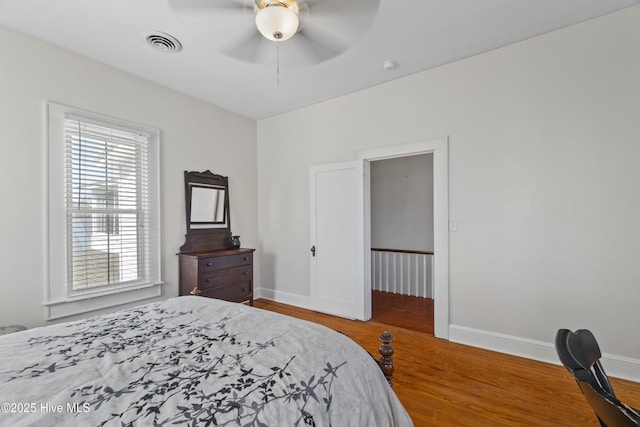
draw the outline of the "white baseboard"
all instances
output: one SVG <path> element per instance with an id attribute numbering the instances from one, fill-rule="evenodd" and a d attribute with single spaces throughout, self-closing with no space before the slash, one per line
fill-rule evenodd
<path id="1" fill-rule="evenodd" d="M 528 339 L 494 332 L 475 329 L 457 325 L 449 325 L 449 341 L 481 348 L 531 359 L 559 365 L 560 363 L 553 343 Z M 602 363 L 606 372 L 610 376 L 632 381 L 640 382 L 640 359 L 633 358 L 603 353 Z"/>
<path id="2" fill-rule="evenodd" d="M 254 289 L 254 299 L 262 298 L 306 309 L 310 309 L 310 297 L 297 294 L 262 288 L 257 288 L 259 289 Z"/>

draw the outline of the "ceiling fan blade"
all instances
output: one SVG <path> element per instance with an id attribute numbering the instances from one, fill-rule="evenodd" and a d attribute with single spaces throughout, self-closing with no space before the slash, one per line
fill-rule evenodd
<path id="1" fill-rule="evenodd" d="M 331 37 L 327 37 L 322 32 L 311 30 L 305 28 L 289 40 L 281 44 L 280 62 L 283 67 L 294 67 L 317 64 L 323 62 L 339 55 L 348 49 L 349 44 Z"/>
<path id="2" fill-rule="evenodd" d="M 232 58 L 245 62 L 255 64 L 266 64 L 272 62 L 275 58 L 275 43 L 266 39 L 254 27 L 250 30 L 245 32 L 245 34 L 232 43 L 227 44 L 220 52 Z"/>
<path id="3" fill-rule="evenodd" d="M 356 15 L 361 16 L 373 16 L 377 13 L 380 4 L 380 0 L 351 0 L 347 1 L 343 0 L 305 0 L 302 7 L 304 8 L 308 7 L 313 15 L 324 15 L 331 16 L 334 18 L 341 16 L 352 16 Z"/>
<path id="4" fill-rule="evenodd" d="M 184 15 L 197 16 L 207 15 L 206 16 L 225 14 L 228 13 L 244 13 L 249 12 L 253 13 L 253 8 L 255 4 L 253 0 L 167 0 L 170 8 L 177 13 Z"/>
<path id="5" fill-rule="evenodd" d="M 290 39 L 280 44 L 280 64 L 285 67 L 295 67 L 320 63 L 335 57 L 347 51 L 371 26 L 379 8 L 380 0 L 307 0 L 300 2 L 301 8 L 300 12 L 301 30 Z"/>
<path id="6" fill-rule="evenodd" d="M 303 29 L 315 32 L 323 31 L 328 35 L 332 35 L 331 40 L 341 40 L 347 43 L 352 43 L 359 39 L 370 27 L 375 19 L 380 5 L 380 0 L 318 0 L 314 1 L 308 0 L 302 11 L 301 17 Z"/>

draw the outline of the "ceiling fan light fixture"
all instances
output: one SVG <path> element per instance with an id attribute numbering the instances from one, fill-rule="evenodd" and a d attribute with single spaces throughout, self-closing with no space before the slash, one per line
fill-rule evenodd
<path id="1" fill-rule="evenodd" d="M 256 25 L 260 33 L 266 38 L 273 41 L 284 41 L 290 38 L 297 32 L 299 25 L 299 19 L 295 5 L 289 5 L 284 2 L 276 1 L 268 4 L 257 13 L 255 19 Z"/>

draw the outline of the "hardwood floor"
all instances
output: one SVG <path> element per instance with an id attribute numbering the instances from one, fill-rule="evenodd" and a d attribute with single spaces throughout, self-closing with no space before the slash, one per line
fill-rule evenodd
<path id="1" fill-rule="evenodd" d="M 415 331 L 375 321 L 364 322 L 348 320 L 262 299 L 254 301 L 256 307 L 319 323 L 346 334 L 372 354 L 377 354 L 378 337 L 381 332 L 389 331 L 394 337 L 396 371 L 394 379 L 394 390 L 417 426 L 599 426 L 597 419 L 581 394 L 575 381 L 563 367 L 458 344 L 435 338 L 429 333 Z M 640 407 L 640 384 L 613 378 L 612 384 L 620 400 L 634 407 Z"/>
<path id="2" fill-rule="evenodd" d="M 372 321 L 382 323 L 416 331 L 423 332 L 433 335 L 433 315 L 434 303 L 433 299 L 396 294 L 388 292 L 372 291 Z"/>

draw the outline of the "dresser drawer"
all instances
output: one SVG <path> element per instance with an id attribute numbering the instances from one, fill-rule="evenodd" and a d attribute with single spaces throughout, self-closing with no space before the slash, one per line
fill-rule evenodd
<path id="1" fill-rule="evenodd" d="M 231 284 L 235 283 L 251 281 L 253 274 L 251 265 L 246 265 L 244 266 L 236 267 L 220 270 L 204 273 L 200 276 L 199 288 L 203 290 Z"/>
<path id="2" fill-rule="evenodd" d="M 252 253 L 244 253 L 242 254 L 237 254 L 225 256 L 206 258 L 200 259 L 200 268 L 201 272 L 206 272 L 245 265 L 252 265 Z"/>
<path id="3" fill-rule="evenodd" d="M 235 302 L 242 302 L 249 301 L 253 305 L 253 249 L 245 248 L 238 249 L 228 249 L 216 251 L 205 251 L 180 254 L 180 295 L 197 295 Z"/>
<path id="4" fill-rule="evenodd" d="M 209 289 L 202 289 L 201 296 L 219 299 L 234 302 L 241 302 L 249 300 L 252 298 L 252 289 L 251 282 L 246 282 L 242 283 L 238 283 Z"/>

